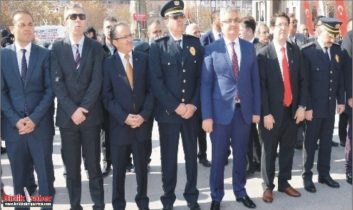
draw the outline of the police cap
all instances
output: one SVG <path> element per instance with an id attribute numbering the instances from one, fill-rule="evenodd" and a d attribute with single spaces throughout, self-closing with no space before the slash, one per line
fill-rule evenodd
<path id="1" fill-rule="evenodd" d="M 330 35 L 335 37 L 336 36 L 339 34 L 339 29 L 342 23 L 341 21 L 335 18 L 329 17 L 321 17 L 318 22 L 318 26 L 323 26 L 323 27 L 329 34 Z"/>
<path id="2" fill-rule="evenodd" d="M 162 17 L 171 16 L 176 16 L 184 14 L 183 12 L 184 6 L 184 2 L 181 0 L 170 0 L 172 1 L 168 1 L 162 8 L 160 14 Z"/>

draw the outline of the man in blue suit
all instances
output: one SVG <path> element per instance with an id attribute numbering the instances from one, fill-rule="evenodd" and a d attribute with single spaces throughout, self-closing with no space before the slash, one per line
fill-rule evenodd
<path id="1" fill-rule="evenodd" d="M 4 49 L 1 55 L 2 62 L 1 69 L 1 115 L 1 125 L 2 137 L 5 139 L 13 177 L 14 193 L 24 195 L 24 188 L 32 171 L 30 170 L 33 165 L 27 161 L 32 159 L 37 174 L 39 186 L 39 194 L 43 196 L 53 196 L 54 192 L 54 176 L 52 158 L 54 128 L 53 117 L 53 100 L 54 96 L 51 85 L 49 66 L 49 52 L 45 49 L 31 43 L 34 37 L 34 28 L 32 15 L 28 11 L 22 10 L 18 10 L 12 16 L 14 28 L 15 43 Z"/>
<path id="2" fill-rule="evenodd" d="M 219 15 L 219 11 L 214 11 L 212 14 L 211 19 L 212 17 L 212 29 L 200 37 L 200 41 L 202 46 L 206 46 L 221 38 L 222 38 L 222 34 L 220 22 Z"/>
<path id="3" fill-rule="evenodd" d="M 152 129 L 151 122 L 151 117 L 153 109 L 153 97 L 149 89 L 147 73 L 148 73 L 148 56 L 144 53 L 133 51 L 133 39 L 128 25 L 124 23 L 119 23 L 111 28 L 110 37 L 118 52 L 105 60 L 103 66 L 104 75 L 103 90 L 103 100 L 105 107 L 109 113 L 109 117 L 111 149 L 113 168 L 113 189 L 112 202 L 114 210 L 122 210 L 126 208 L 125 193 L 125 182 L 126 164 L 128 163 L 129 155 L 132 150 L 134 160 L 137 184 L 137 193 L 135 200 L 140 210 L 148 210 L 149 200 L 147 196 L 147 164 L 146 157 L 147 147 L 146 142 L 149 138 Z"/>
<path id="4" fill-rule="evenodd" d="M 231 7 L 220 10 L 220 18 L 223 34 L 223 38 L 206 47 L 204 60 L 202 68 L 201 93 L 201 102 L 203 122 L 203 129 L 210 134 L 212 145 L 212 162 L 210 178 L 210 184 L 212 201 L 211 210 L 220 209 L 220 203 L 224 195 L 224 167 L 227 156 L 227 151 L 230 145 L 233 151 L 233 190 L 236 196 L 238 202 L 242 202 L 247 208 L 255 208 L 256 206 L 248 196 L 245 189 L 246 179 L 246 156 L 248 145 L 251 122 L 258 123 L 260 119 L 260 85 L 258 68 L 254 46 L 250 43 L 244 40 L 238 38 L 240 18 L 238 11 Z"/>

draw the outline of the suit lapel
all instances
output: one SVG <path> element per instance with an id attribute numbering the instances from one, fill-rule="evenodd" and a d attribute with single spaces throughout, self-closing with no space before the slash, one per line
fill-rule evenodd
<path id="1" fill-rule="evenodd" d="M 17 56 L 15 46 L 13 43 L 10 47 L 11 51 L 12 49 L 11 61 L 9 61 L 13 64 L 9 66 L 12 66 L 16 68 L 9 68 L 10 71 L 14 71 L 15 74 L 17 79 L 18 79 L 18 82 L 22 85 L 23 85 L 20 73 L 20 67 L 18 65 Z"/>
<path id="2" fill-rule="evenodd" d="M 33 72 L 37 63 L 38 55 L 37 51 L 37 47 L 33 44 L 32 43 L 31 51 L 29 59 L 29 61 L 27 73 L 25 81 L 25 87 L 26 85 L 30 79 L 32 74 L 33 74 Z"/>
<path id="3" fill-rule="evenodd" d="M 330 64 L 330 61 L 327 59 L 325 54 L 323 50 L 317 40 L 315 41 L 316 49 L 318 52 L 319 50 L 319 54 L 317 54 L 321 56 L 316 56 L 328 65 Z"/>
<path id="4" fill-rule="evenodd" d="M 133 78 L 134 90 L 137 86 L 138 84 L 137 80 L 138 81 L 139 72 L 138 71 L 140 68 L 140 64 L 139 57 L 133 52 L 132 51 L 133 65 Z"/>
<path id="5" fill-rule="evenodd" d="M 85 37 L 83 43 L 82 53 L 80 61 L 80 65 L 78 69 L 79 73 L 81 72 L 87 59 L 89 51 L 91 50 L 91 46 L 92 46 L 89 39 Z"/>
<path id="6" fill-rule="evenodd" d="M 68 61 L 68 65 L 70 65 L 70 69 L 69 67 L 70 71 L 71 69 L 75 70 L 76 68 L 76 66 L 73 53 L 71 45 L 71 43 L 68 37 L 64 40 L 65 45 L 64 43 L 63 47 L 63 51 L 64 55 L 68 55 L 66 57 L 68 58 L 67 63 Z M 73 73 L 76 73 L 76 71 L 73 71 Z"/>
<path id="7" fill-rule="evenodd" d="M 235 76 L 234 74 L 232 62 L 230 58 L 230 56 L 228 52 L 228 48 L 227 47 L 224 39 L 222 37 L 219 41 L 221 49 L 225 51 L 225 52 L 221 54 L 224 56 L 224 59 L 227 63 L 230 70 L 230 72 L 229 72 L 233 79 L 235 80 Z"/>
<path id="8" fill-rule="evenodd" d="M 182 61 L 182 52 L 180 52 L 180 51 L 177 47 L 177 46 L 174 41 L 171 35 L 169 35 L 169 40 L 168 38 L 167 44 L 169 48 L 169 51 L 172 58 L 176 57 L 178 62 L 181 63 Z M 183 42 L 185 41 L 184 39 Z M 177 56 L 174 56 L 175 55 Z"/>
<path id="9" fill-rule="evenodd" d="M 287 43 L 287 52 L 288 60 L 290 75 L 292 79 L 294 75 L 294 54 L 293 47 L 288 41 Z"/>
<path id="10" fill-rule="evenodd" d="M 125 68 L 121 59 L 119 55 L 119 53 L 116 53 L 114 54 L 115 58 L 114 60 L 115 64 L 114 66 L 118 67 L 117 68 L 119 78 L 120 76 L 124 82 L 124 83 L 128 88 L 128 89 L 132 90 L 131 89 L 127 76 L 125 69 Z"/>
<path id="11" fill-rule="evenodd" d="M 275 48 L 274 44 L 272 41 L 269 45 L 269 54 L 272 61 L 276 64 L 273 66 L 277 67 L 273 70 L 275 71 L 274 74 L 278 76 L 276 77 L 279 77 L 282 82 L 283 80 L 283 79 L 281 71 L 281 66 L 280 68 L 281 63 L 279 63 L 277 54 Z"/>

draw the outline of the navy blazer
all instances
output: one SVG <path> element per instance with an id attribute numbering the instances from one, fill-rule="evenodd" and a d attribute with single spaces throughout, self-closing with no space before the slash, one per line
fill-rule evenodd
<path id="1" fill-rule="evenodd" d="M 200 37 L 200 41 L 202 46 L 206 46 L 214 42 L 215 40 L 215 38 L 212 32 L 212 30 L 209 31 Z"/>
<path id="2" fill-rule="evenodd" d="M 130 87 L 124 67 L 118 53 L 106 58 L 103 64 L 103 70 L 104 74 L 103 79 L 103 102 L 106 109 L 109 113 L 110 123 L 110 139 L 112 144 L 119 145 L 130 144 L 137 140 L 138 142 L 146 141 L 148 138 L 149 129 L 151 128 L 150 123 L 153 123 L 151 119 L 154 103 L 154 98 L 150 91 L 150 87 L 148 77 L 148 56 L 144 53 L 133 51 L 132 55 L 133 63 L 133 78 L 134 86 L 133 91 Z M 138 128 L 132 128 L 124 123 L 129 114 L 139 114 L 144 118 L 145 122 Z"/>
<path id="3" fill-rule="evenodd" d="M 260 91 L 260 84 L 258 67 L 254 45 L 244 40 L 239 39 L 240 48 L 241 52 L 240 71 L 238 82 L 235 79 L 231 61 L 226 48 L 224 39 L 222 38 L 205 47 L 205 54 L 202 68 L 201 91 L 201 97 L 202 119 L 213 119 L 214 123 L 226 125 L 231 122 L 235 108 L 235 100 L 236 88 L 237 88 L 241 103 L 241 108 L 242 114 L 246 123 L 251 124 L 253 115 L 260 115 L 261 98 Z"/>
<path id="4" fill-rule="evenodd" d="M 25 117 L 25 106 L 29 118 L 36 124 L 35 130 L 29 134 L 25 134 L 30 137 L 47 139 L 52 139 L 54 132 L 53 116 L 54 108 L 53 100 L 54 96 L 51 83 L 49 65 L 49 51 L 34 44 L 32 44 L 29 60 L 27 74 L 25 81 L 22 83 L 14 44 L 12 44 L 3 49 L 1 55 L 1 110 L 2 114 L 1 121 L 1 125 L 2 137 L 7 141 L 16 141 L 20 140 L 20 136 L 16 127 L 16 124 L 20 119 Z"/>

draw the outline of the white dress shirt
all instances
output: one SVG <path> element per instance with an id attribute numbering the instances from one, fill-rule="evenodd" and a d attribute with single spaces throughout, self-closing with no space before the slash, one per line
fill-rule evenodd
<path id="1" fill-rule="evenodd" d="M 74 60 L 76 59 L 76 54 L 77 48 L 76 44 L 79 44 L 78 50 L 79 48 L 80 57 L 82 58 L 83 43 L 84 43 L 85 36 L 82 36 L 82 37 L 79 42 L 80 43 L 75 43 L 70 37 L 70 42 L 73 54 Z"/>
<path id="2" fill-rule="evenodd" d="M 17 43 L 15 43 L 15 47 L 17 59 L 18 67 L 21 76 L 22 59 L 23 55 L 22 49 L 26 49 L 25 58 L 26 56 L 27 67 L 28 69 L 30 55 L 32 43 L 30 43 L 24 48 L 20 47 Z"/>
<path id="3" fill-rule="evenodd" d="M 283 46 L 282 46 L 278 43 L 277 42 L 273 42 L 275 47 L 276 53 L 278 60 L 281 72 L 282 78 L 283 80 L 283 76 L 282 61 L 283 57 L 282 56 L 281 48 L 284 47 L 285 49 L 285 53 L 288 63 L 289 66 L 289 62 L 287 52 L 287 43 Z"/>
<path id="4" fill-rule="evenodd" d="M 241 57 L 242 56 L 241 53 L 239 41 L 239 38 L 237 38 L 234 40 L 235 46 L 234 44 L 234 49 L 237 56 L 239 71 L 240 73 L 240 69 Z M 228 40 L 225 36 L 224 39 L 226 46 L 227 50 L 230 60 L 231 62 L 232 60 L 232 55 L 231 42 L 232 41 Z"/>

